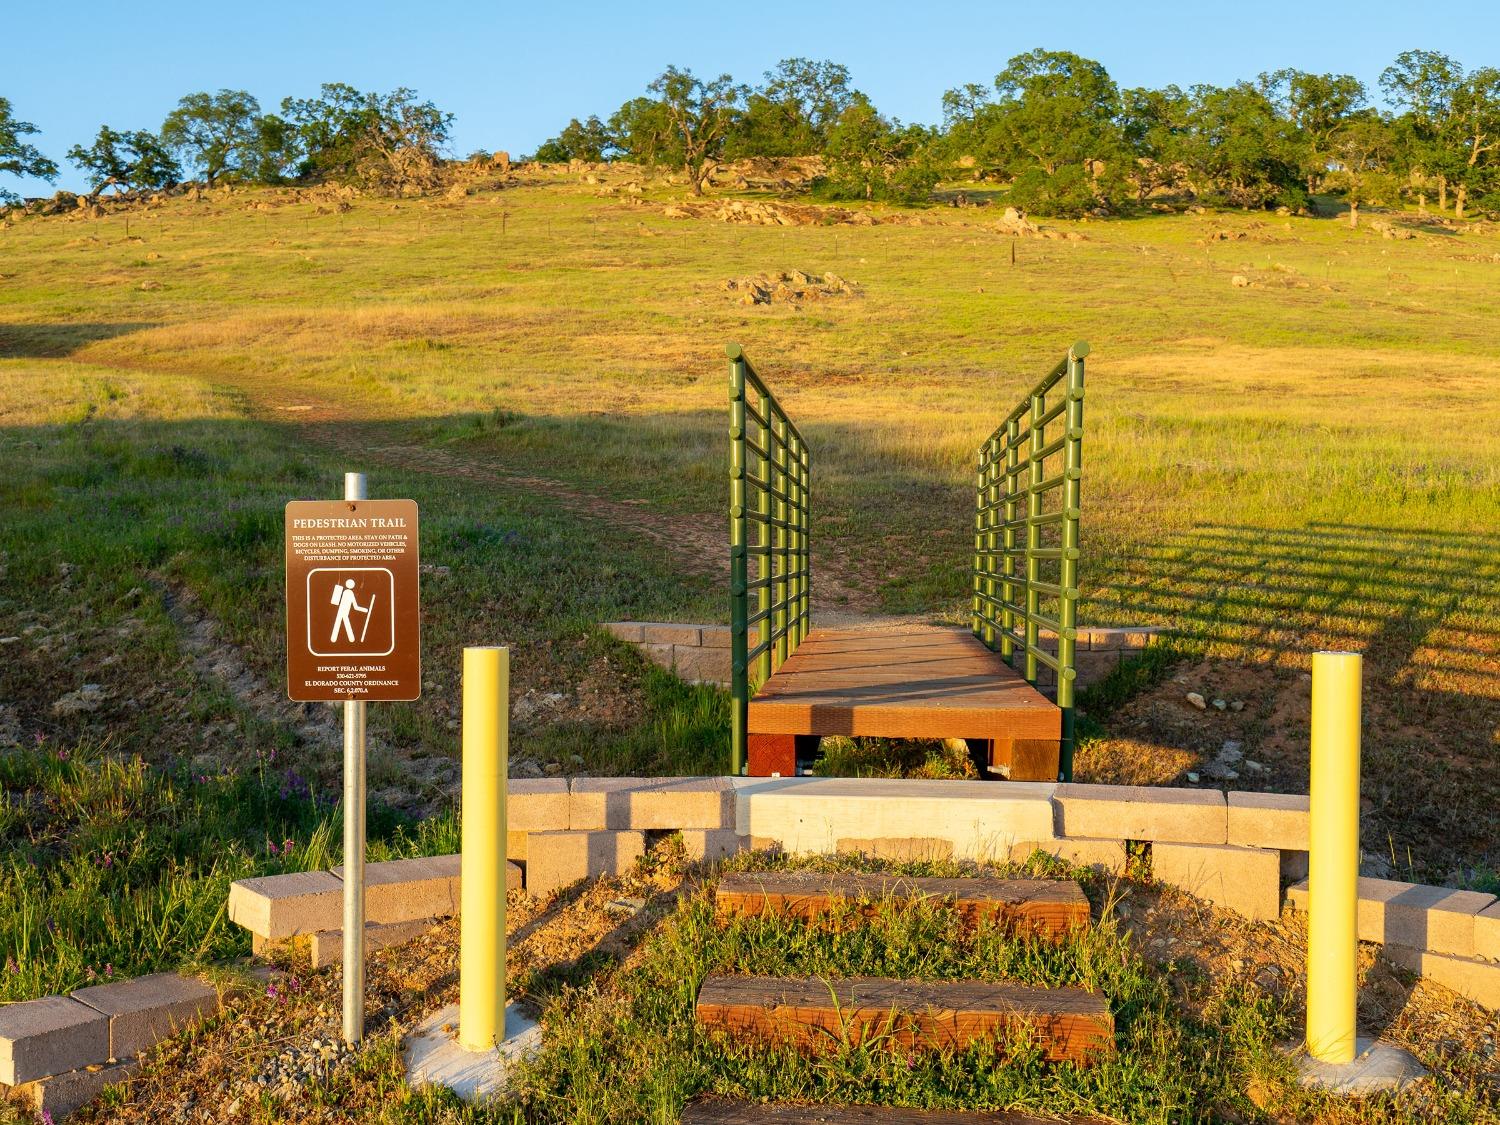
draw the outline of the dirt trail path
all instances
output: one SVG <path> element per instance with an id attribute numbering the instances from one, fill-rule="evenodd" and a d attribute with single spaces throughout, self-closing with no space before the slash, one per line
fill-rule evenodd
<path id="1" fill-rule="evenodd" d="M 669 513 L 604 497 L 567 483 L 516 468 L 413 442 L 410 423 L 371 417 L 369 405 L 337 392 L 313 400 L 305 387 L 272 378 L 213 375 L 208 380 L 239 395 L 253 417 L 293 427 L 306 441 L 351 455 L 351 463 L 378 464 L 456 479 L 508 487 L 548 497 L 572 514 L 647 538 L 671 558 L 682 573 L 728 578 L 727 536 L 722 518 Z M 874 617 L 878 612 L 876 599 L 850 581 L 838 561 L 814 552 L 814 611 L 842 624 Z"/>

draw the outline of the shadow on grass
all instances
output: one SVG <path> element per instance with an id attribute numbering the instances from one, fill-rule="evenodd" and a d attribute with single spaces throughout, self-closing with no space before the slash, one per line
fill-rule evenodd
<path id="1" fill-rule="evenodd" d="M 1444 702 L 1493 712 L 1500 703 L 1500 536 L 1491 531 L 1459 532 L 1315 522 L 1298 529 L 1273 529 L 1229 524 L 1202 526 L 1141 546 L 1093 598 L 1093 605 L 1111 619 L 1168 623 L 1186 637 L 1236 646 L 1249 659 L 1296 665 L 1313 652 L 1333 647 L 1346 647 L 1365 654 L 1367 676 Z"/>
<path id="2" fill-rule="evenodd" d="M 103 341 L 158 327 L 158 323 L 116 323 L 0 324 L 0 359 L 62 358 L 71 355 L 89 345 Z"/>

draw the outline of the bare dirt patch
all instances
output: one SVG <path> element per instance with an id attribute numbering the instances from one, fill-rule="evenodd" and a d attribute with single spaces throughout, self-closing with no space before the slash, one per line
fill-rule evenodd
<path id="1" fill-rule="evenodd" d="M 799 308 L 804 304 L 833 298 L 854 296 L 859 292 L 854 284 L 836 274 L 829 272 L 818 277 L 797 269 L 775 273 L 764 273 L 746 277 L 725 279 L 722 287 L 725 291 L 735 295 L 740 303 L 747 305 L 784 304 Z"/>
<path id="2" fill-rule="evenodd" d="M 1311 675 L 1295 667 L 1211 659 L 1180 666 L 1169 678 L 1126 703 L 1108 718 L 1108 736 L 1082 746 L 1076 764 L 1076 780 L 1099 783 L 1164 785 L 1278 792 L 1307 793 Z M 1403 687 L 1381 676 L 1374 661 L 1367 665 L 1364 705 L 1361 836 L 1365 852 L 1361 867 L 1366 875 L 1463 884 L 1479 864 L 1494 864 L 1493 811 L 1500 802 L 1500 779 L 1493 767 L 1452 753 L 1459 728 L 1476 720 L 1477 699 L 1468 710 L 1437 710 L 1414 722 Z M 1189 695 L 1201 697 L 1204 706 L 1198 708 Z"/>

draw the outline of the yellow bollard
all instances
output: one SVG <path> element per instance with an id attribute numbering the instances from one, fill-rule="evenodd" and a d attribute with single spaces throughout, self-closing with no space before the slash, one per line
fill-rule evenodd
<path id="1" fill-rule="evenodd" d="M 1359 833 L 1362 657 L 1357 653 L 1318 652 L 1312 659 L 1309 919 L 1306 1047 L 1312 1058 L 1335 1065 L 1353 1062 L 1356 1050 L 1357 916 Z"/>
<path id="2" fill-rule="evenodd" d="M 488 1051 L 504 1038 L 506 899 L 505 873 L 507 841 L 505 789 L 508 765 L 508 649 L 501 647 L 468 647 L 464 649 L 462 695 L 462 817 L 460 993 L 459 1046 L 468 1051 Z"/>

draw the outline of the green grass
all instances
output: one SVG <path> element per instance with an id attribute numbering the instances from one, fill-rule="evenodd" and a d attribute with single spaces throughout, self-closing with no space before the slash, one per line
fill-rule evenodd
<path id="1" fill-rule="evenodd" d="M 984 927 L 968 931 L 940 906 L 885 902 L 867 918 L 855 908 L 812 924 L 774 916 L 715 921 L 711 886 L 689 896 L 645 943 L 635 960 L 613 978 L 564 991 L 546 1012 L 547 1047 L 520 1082 L 528 1120 L 583 1122 L 671 1122 L 689 1099 L 702 1093 L 762 1100 L 1090 1113 L 1129 1122 L 1270 1121 L 1246 1094 L 1252 1082 L 1269 1083 L 1293 1119 L 1310 1120 L 1333 1103 L 1295 1091 L 1277 1044 L 1296 1037 L 1291 1012 L 1282 1004 L 1234 985 L 1176 972 L 1174 978 L 1142 961 L 1112 917 L 1057 946 Z M 1009 980 L 1051 987 L 1080 986 L 1107 996 L 1116 1020 L 1116 1053 L 1089 1067 L 1046 1064 L 1025 1039 L 997 1044 L 1007 1057 L 997 1066 L 995 1042 L 956 1052 L 903 1052 L 881 1043 L 832 1042 L 815 1055 L 705 1033 L 694 1021 L 693 1004 L 702 978 L 711 973 L 805 975 L 828 979 L 865 975 L 938 980 Z M 1359 1121 L 1483 1121 L 1494 1100 L 1472 1085 L 1457 1081 L 1435 1096 L 1368 1100 Z M 948 863 L 895 867 L 907 874 L 972 874 L 968 868 Z M 1062 874 L 1057 863 L 1039 858 L 1028 870 Z M 1107 887 L 1091 879 L 1090 894 L 1107 898 Z M 732 865 L 764 865 L 762 855 Z M 849 868 L 855 860 L 819 864 Z"/>
<path id="2" fill-rule="evenodd" d="M 229 883 L 245 877 L 331 867 L 338 863 L 343 820 L 328 794 L 309 793 L 295 771 L 279 769 L 269 755 L 250 771 L 197 775 L 187 762 L 152 767 L 139 757 L 121 759 L 94 745 L 56 746 L 45 743 L 0 755 L 0 779 L 5 811 L 0 824 L 0 950 L 4 951 L 6 971 L 0 975 L 0 1002 L 22 1000 L 163 969 L 212 964 L 249 953 L 249 933 L 229 923 L 226 912 Z M 452 815 L 412 825 L 377 807 L 367 820 L 372 860 L 447 853 L 458 850 L 457 818 Z"/>

